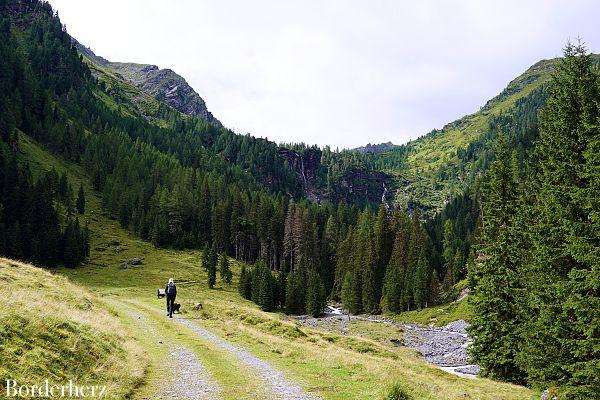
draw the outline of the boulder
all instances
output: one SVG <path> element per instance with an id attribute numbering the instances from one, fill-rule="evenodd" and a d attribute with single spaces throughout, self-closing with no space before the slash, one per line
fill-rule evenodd
<path id="1" fill-rule="evenodd" d="M 126 269 L 130 267 L 138 266 L 142 264 L 142 258 L 138 258 L 137 257 L 127 260 L 123 261 L 121 264 L 121 269 Z"/>

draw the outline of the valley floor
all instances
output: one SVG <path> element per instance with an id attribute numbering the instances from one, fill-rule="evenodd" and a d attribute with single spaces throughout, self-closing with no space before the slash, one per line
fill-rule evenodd
<path id="1" fill-rule="evenodd" d="M 128 332 L 143 347 L 148 363 L 143 380 L 134 392 L 133 399 L 217 398 L 222 399 L 383 399 L 392 385 L 399 385 L 414 399 L 448 400 L 453 399 L 537 399 L 540 395 L 526 388 L 479 378 L 471 379 L 459 377 L 441 370 L 429 364 L 415 351 L 389 342 L 390 330 L 399 331 L 397 327 L 362 321 L 353 331 L 342 333 L 305 326 L 281 314 L 261 312 L 254 304 L 241 298 L 234 287 L 241 266 L 233 262 L 234 282 L 230 287 L 219 283 L 215 289 L 207 289 L 205 271 L 200 266 L 200 253 L 196 251 L 182 251 L 159 249 L 132 236 L 102 210 L 98 196 L 94 195 L 88 179 L 80 168 L 53 157 L 32 142 L 22 142 L 22 148 L 34 162 L 31 170 L 55 168 L 67 171 L 75 187 L 83 183 L 89 196 L 85 215 L 92 233 L 91 255 L 87 263 L 75 269 L 61 268 L 56 272 L 87 288 L 111 307 Z M 183 311 L 173 321 L 164 316 L 164 301 L 156 298 L 156 289 L 162 287 L 170 276 L 178 283 L 178 299 Z M 127 263 L 134 258 L 140 258 L 140 266 Z M 197 303 L 203 304 L 201 309 L 193 309 Z"/>

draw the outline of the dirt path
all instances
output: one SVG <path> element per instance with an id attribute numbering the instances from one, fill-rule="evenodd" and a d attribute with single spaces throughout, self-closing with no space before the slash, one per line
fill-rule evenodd
<path id="1" fill-rule="evenodd" d="M 286 379 L 284 373 L 265 361 L 260 359 L 241 347 L 233 344 L 202 327 L 197 323 L 180 315 L 175 315 L 173 322 L 183 325 L 196 336 L 209 342 L 219 349 L 224 351 L 239 360 L 240 364 L 230 366 L 234 368 L 242 367 L 245 373 L 259 378 L 263 383 L 263 387 L 268 399 L 287 400 L 318 400 L 319 397 L 305 393 L 300 386 Z M 175 377 L 167 374 L 164 384 L 160 384 L 161 389 L 152 399 L 171 400 L 186 399 L 205 400 L 220 399 L 221 390 L 218 384 L 204 367 L 192 350 L 175 343 L 168 347 L 168 360 L 164 370 L 177 372 Z M 166 335 L 160 332 L 161 326 L 152 322 L 146 315 L 147 311 L 138 307 L 135 303 L 125 302 L 119 302 L 133 321 L 148 335 L 163 343 L 169 343 L 169 339 L 165 339 Z"/>
<path id="2" fill-rule="evenodd" d="M 269 390 L 273 395 L 272 399 L 291 400 L 316 400 L 320 398 L 304 393 L 301 387 L 287 380 L 282 372 L 278 370 L 267 362 L 256 357 L 246 350 L 223 339 L 203 328 L 196 323 L 188 319 L 179 317 L 175 320 L 184 325 L 197 335 L 202 338 L 209 341 L 217 346 L 233 355 L 243 364 L 258 375 L 264 382 Z"/>
<path id="3" fill-rule="evenodd" d="M 192 350 L 178 344 L 172 344 L 167 347 L 167 356 L 162 366 L 165 371 L 165 381 L 158 393 L 151 397 L 153 399 L 170 400 L 181 400 L 185 399 L 202 400 L 211 400 L 220 398 L 220 387 L 210 374 L 204 367 Z M 138 327 L 145 331 L 145 334 L 154 338 L 160 343 L 168 343 L 169 341 L 160 334 L 159 329 L 142 314 L 128 305 L 124 306 L 128 316 L 137 323 Z"/>

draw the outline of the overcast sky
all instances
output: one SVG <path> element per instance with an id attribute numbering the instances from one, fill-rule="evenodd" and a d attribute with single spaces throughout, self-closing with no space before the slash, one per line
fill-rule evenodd
<path id="1" fill-rule="evenodd" d="M 540 59 L 558 56 L 568 38 L 582 37 L 593 52 L 600 50 L 600 4 L 596 1 L 375 1 L 287 1 L 109 0 L 97 1 L 75 0 L 50 0 L 71 35 L 108 60 L 147 63 L 172 69 L 184 77 L 205 100 L 210 111 L 228 127 L 240 133 L 247 133 L 281 142 L 302 142 L 343 148 L 388 141 L 400 144 L 474 111 L 503 89 L 509 81 Z"/>

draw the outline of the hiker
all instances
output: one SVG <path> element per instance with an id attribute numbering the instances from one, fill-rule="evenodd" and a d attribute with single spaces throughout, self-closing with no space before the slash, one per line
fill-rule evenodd
<path id="1" fill-rule="evenodd" d="M 165 289 L 166 296 L 167 314 L 171 319 L 173 314 L 173 309 L 177 291 L 176 289 L 176 285 L 174 283 L 173 278 L 170 278 L 167 285 Z"/>

